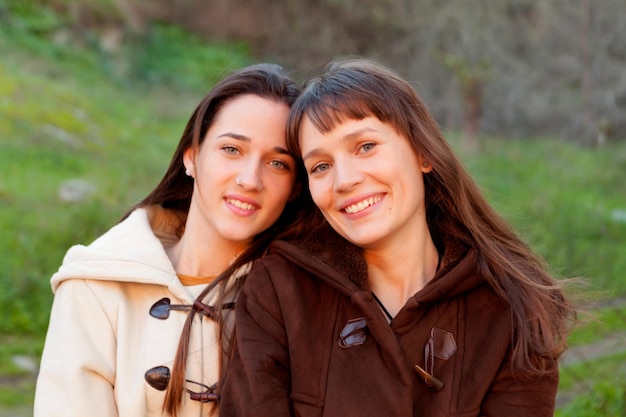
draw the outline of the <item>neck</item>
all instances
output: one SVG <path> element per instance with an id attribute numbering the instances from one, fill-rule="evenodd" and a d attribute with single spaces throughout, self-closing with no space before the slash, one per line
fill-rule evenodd
<path id="1" fill-rule="evenodd" d="M 184 233 L 180 240 L 165 250 L 176 272 L 183 275 L 200 277 L 211 276 L 217 276 L 232 264 L 236 258 L 247 246 L 243 244 L 220 242 L 213 242 L 210 240 L 198 238 L 197 234 L 191 233 Z"/>
<path id="2" fill-rule="evenodd" d="M 368 267 L 368 281 L 372 290 L 391 315 L 395 316 L 405 304 L 407 300 L 421 290 L 435 275 L 439 260 L 439 256 L 435 246 L 429 235 L 421 241 L 416 241 L 412 244 L 406 244 L 392 248 L 387 247 L 382 250 L 366 250 L 364 254 Z"/>

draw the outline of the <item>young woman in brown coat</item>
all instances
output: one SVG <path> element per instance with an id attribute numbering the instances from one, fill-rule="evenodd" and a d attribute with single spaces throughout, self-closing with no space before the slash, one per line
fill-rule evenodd
<path id="1" fill-rule="evenodd" d="M 221 406 L 221 416 L 517 416 L 552 417 L 558 382 L 558 356 L 563 352 L 569 319 L 573 311 L 558 282 L 547 273 L 544 264 L 487 202 L 442 135 L 428 109 L 408 83 L 387 68 L 366 60 L 342 60 L 332 63 L 321 77 L 311 80 L 291 110 L 288 127 L 290 147 L 301 156 L 308 175 L 310 194 L 327 222 L 302 241 L 274 242 L 268 255 L 254 265 L 238 301 L 236 317 L 237 346 L 226 377 Z"/>

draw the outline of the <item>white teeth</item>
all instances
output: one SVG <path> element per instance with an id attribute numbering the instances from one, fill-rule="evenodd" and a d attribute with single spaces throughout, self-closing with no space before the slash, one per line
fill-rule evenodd
<path id="1" fill-rule="evenodd" d="M 381 196 L 376 196 L 362 201 L 356 204 L 346 207 L 345 210 L 348 214 L 353 214 L 357 213 L 378 202 L 381 200 Z"/>
<path id="2" fill-rule="evenodd" d="M 228 199 L 227 202 L 241 209 L 246 210 L 254 210 L 254 206 L 248 203 L 242 202 L 238 200 L 232 199 Z"/>

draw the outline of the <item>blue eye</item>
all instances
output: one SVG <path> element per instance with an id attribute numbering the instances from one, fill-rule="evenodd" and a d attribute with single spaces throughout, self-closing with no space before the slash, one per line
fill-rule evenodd
<path id="1" fill-rule="evenodd" d="M 366 143 L 365 143 L 359 147 L 359 153 L 364 153 L 368 152 L 376 146 L 376 144 L 372 142 L 368 142 Z"/>
<path id="2" fill-rule="evenodd" d="M 272 166 L 272 167 L 282 169 L 289 169 L 289 165 L 284 162 L 279 160 L 273 160 L 268 163 Z"/>
<path id="3" fill-rule="evenodd" d="M 313 174 L 316 173 L 320 173 L 325 171 L 329 169 L 330 168 L 330 164 L 326 163 L 321 163 L 312 167 L 311 171 L 309 171 Z"/>
<path id="4" fill-rule="evenodd" d="M 240 153 L 238 149 L 236 147 L 228 145 L 224 145 L 221 149 L 222 149 L 228 154 L 232 155 L 236 155 Z"/>

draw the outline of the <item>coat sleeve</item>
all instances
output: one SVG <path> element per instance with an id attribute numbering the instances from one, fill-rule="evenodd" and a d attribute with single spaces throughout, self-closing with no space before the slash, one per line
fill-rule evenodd
<path id="1" fill-rule="evenodd" d="M 507 360 L 502 364 L 498 373 L 482 403 L 481 412 L 482 417 L 510 416 L 515 417 L 553 417 L 559 378 L 558 373 L 558 361 L 553 372 L 544 376 L 524 377 L 514 372 L 511 363 Z"/>
<path id="2" fill-rule="evenodd" d="M 290 365 L 286 332 L 277 294 L 269 274 L 261 262 L 257 262 L 248 276 L 237 301 L 236 314 L 236 341 L 231 359 L 229 363 L 221 396 L 220 409 L 220 417 L 242 417 L 246 416 L 263 417 L 288 417 L 292 415 L 290 400 Z"/>
<path id="3" fill-rule="evenodd" d="M 90 288 L 87 281 L 79 279 L 73 279 L 64 282 L 59 286 L 54 299 L 36 387 L 34 410 L 34 417 L 81 417 L 85 416 L 98 417 L 117 417 L 118 413 L 114 394 L 116 338 L 109 318 L 103 310 L 96 295 Z"/>

